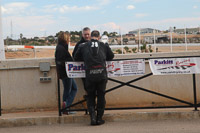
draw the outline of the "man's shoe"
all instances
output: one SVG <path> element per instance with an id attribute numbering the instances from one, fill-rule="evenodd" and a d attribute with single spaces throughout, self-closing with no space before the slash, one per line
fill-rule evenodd
<path id="1" fill-rule="evenodd" d="M 95 120 L 91 120 L 91 123 L 89 123 L 93 126 L 97 125 Z"/>
<path id="2" fill-rule="evenodd" d="M 63 114 L 64 115 L 69 115 L 68 111 L 64 111 Z"/>
<path id="3" fill-rule="evenodd" d="M 99 120 L 97 120 L 96 123 L 97 125 L 101 125 L 105 123 L 105 121 L 101 119 Z"/>

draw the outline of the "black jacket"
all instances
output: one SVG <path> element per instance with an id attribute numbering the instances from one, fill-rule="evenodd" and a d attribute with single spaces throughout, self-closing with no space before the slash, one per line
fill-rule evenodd
<path id="1" fill-rule="evenodd" d="M 96 79 L 96 77 L 101 76 L 103 79 L 107 78 L 106 65 L 105 65 L 107 60 L 108 62 L 114 58 L 114 55 L 111 49 L 108 44 L 105 44 L 96 40 L 92 40 L 86 43 L 81 44 L 78 49 L 74 57 L 75 60 L 78 61 L 84 61 L 85 65 L 86 73 L 86 78 L 91 78 Z M 98 74 L 99 70 L 104 70 Z M 94 73 L 92 76 L 91 73 L 94 72 Z M 100 77 L 98 78 L 101 79 Z M 104 71 L 105 69 L 105 73 Z"/>
<path id="2" fill-rule="evenodd" d="M 60 79 L 62 79 L 66 77 L 67 77 L 65 66 L 65 62 L 68 61 L 73 61 L 73 59 L 70 54 L 68 50 L 68 44 L 63 44 L 61 43 L 56 46 L 55 57 L 56 64 L 57 68 L 57 72 Z"/>
<path id="3" fill-rule="evenodd" d="M 80 41 L 75 45 L 72 55 L 74 57 L 76 52 L 77 52 L 79 45 L 83 43 L 88 42 L 82 37 Z"/>

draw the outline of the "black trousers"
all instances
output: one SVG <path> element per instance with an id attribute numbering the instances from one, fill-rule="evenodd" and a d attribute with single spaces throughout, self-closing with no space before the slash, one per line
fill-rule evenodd
<path id="1" fill-rule="evenodd" d="M 107 81 L 107 79 L 103 79 L 99 81 L 94 81 L 94 80 L 92 81 L 86 78 L 86 89 L 88 94 L 88 98 L 87 103 L 88 108 L 95 108 L 96 105 L 97 110 L 104 110 L 105 108 L 105 102 L 106 104 L 105 97 L 105 92 Z M 97 105 L 95 100 L 96 99 L 96 95 L 97 97 Z"/>
<path id="2" fill-rule="evenodd" d="M 86 81 L 85 80 L 87 79 L 83 78 L 82 77 L 83 86 L 85 91 L 87 92 L 86 87 Z"/>

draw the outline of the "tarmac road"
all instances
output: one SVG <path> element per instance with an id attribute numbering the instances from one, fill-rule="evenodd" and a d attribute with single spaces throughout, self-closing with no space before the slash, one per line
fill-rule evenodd
<path id="1" fill-rule="evenodd" d="M 103 125 L 99 126 L 90 126 L 89 123 L 79 123 L 67 124 L 63 124 L 36 126 L 19 127 L 7 128 L 0 128 L 0 133 L 200 133 L 200 120 L 181 120 L 183 121 L 177 120 L 159 120 L 157 121 L 143 121 L 123 122 L 108 122 Z"/>

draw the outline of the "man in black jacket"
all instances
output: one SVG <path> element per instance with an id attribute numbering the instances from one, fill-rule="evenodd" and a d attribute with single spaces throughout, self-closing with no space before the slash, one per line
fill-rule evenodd
<path id="1" fill-rule="evenodd" d="M 84 29 L 83 27 L 82 33 L 82 37 L 80 41 L 76 44 L 72 54 L 73 58 L 74 57 L 76 52 L 77 52 L 78 48 L 80 45 L 81 44 L 89 41 L 91 38 L 90 28 L 86 27 Z M 83 86 L 84 86 L 84 90 L 86 91 L 85 78 L 82 78 Z M 86 96 L 85 94 L 85 98 L 88 98 Z"/>
<path id="2" fill-rule="evenodd" d="M 77 61 L 84 61 L 85 65 L 86 73 L 86 90 L 88 94 L 87 103 L 88 108 L 91 120 L 91 125 L 99 125 L 104 124 L 105 120 L 101 120 L 104 113 L 105 105 L 105 92 L 107 81 L 106 60 L 112 60 L 114 57 L 114 55 L 108 44 L 104 44 L 104 43 L 97 41 L 100 39 L 100 35 L 99 31 L 94 30 L 91 34 L 91 41 L 90 41 L 79 46 L 74 58 Z M 97 116 L 95 110 L 96 103 L 95 100 L 97 94 Z"/>
<path id="3" fill-rule="evenodd" d="M 84 29 L 83 27 L 82 33 L 82 37 L 80 41 L 75 45 L 72 55 L 74 58 L 76 51 L 77 51 L 80 44 L 83 43 L 88 42 L 91 38 L 90 28 L 86 27 Z"/>

